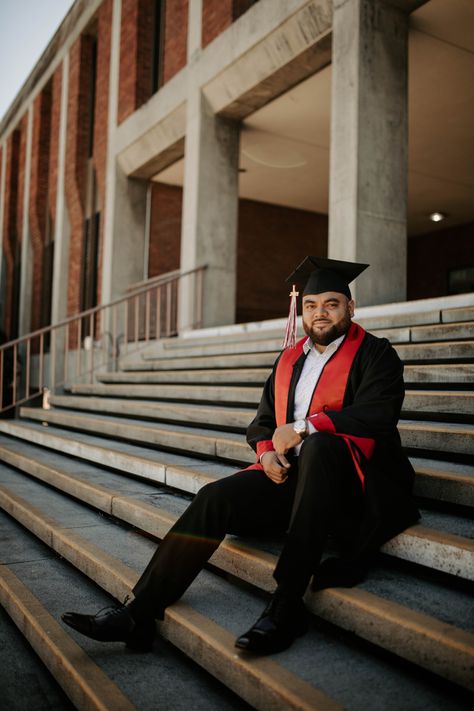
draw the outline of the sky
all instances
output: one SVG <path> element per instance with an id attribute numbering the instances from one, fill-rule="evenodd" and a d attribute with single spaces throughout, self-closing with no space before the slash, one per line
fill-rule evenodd
<path id="1" fill-rule="evenodd" d="M 4 116 L 12 102 L 64 18 L 72 4 L 74 0 L 0 0 L 0 120 Z"/>

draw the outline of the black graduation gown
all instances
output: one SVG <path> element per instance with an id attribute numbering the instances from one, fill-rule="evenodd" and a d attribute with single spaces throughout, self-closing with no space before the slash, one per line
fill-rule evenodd
<path id="1" fill-rule="evenodd" d="M 385 542 L 418 520 L 419 514 L 412 497 L 414 470 L 403 451 L 397 425 L 404 397 L 403 365 L 389 341 L 366 333 L 352 364 L 343 401 L 343 407 L 340 411 L 328 410 L 324 413 L 331 419 L 337 433 L 373 438 L 375 442 L 374 454 L 369 461 L 362 459 L 365 479 L 364 514 L 353 530 L 347 531 L 346 546 L 346 556 L 351 559 L 365 559 Z M 266 382 L 256 416 L 247 429 L 247 441 L 255 451 L 258 441 L 271 439 L 276 426 L 274 389 L 277 360 L 271 375 Z M 306 358 L 304 352 L 294 365 L 288 397 L 287 422 L 293 422 L 295 389 Z"/>

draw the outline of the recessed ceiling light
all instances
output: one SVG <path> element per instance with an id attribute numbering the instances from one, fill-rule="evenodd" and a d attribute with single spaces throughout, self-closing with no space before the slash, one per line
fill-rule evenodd
<path id="1" fill-rule="evenodd" d="M 434 222 L 439 222 L 443 221 L 446 217 L 446 215 L 440 212 L 434 212 L 429 215 L 429 219 Z"/>

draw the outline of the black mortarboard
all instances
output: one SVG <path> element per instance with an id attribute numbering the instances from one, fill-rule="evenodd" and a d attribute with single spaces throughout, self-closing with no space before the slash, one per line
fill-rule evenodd
<path id="1" fill-rule="evenodd" d="M 332 291 L 344 294 L 350 299 L 351 293 L 348 285 L 362 273 L 369 265 L 358 263 L 317 257 L 313 256 L 307 256 L 286 280 L 287 282 L 300 285 L 301 288 L 304 284 L 303 296 L 307 294 L 316 294 L 328 291 Z"/>

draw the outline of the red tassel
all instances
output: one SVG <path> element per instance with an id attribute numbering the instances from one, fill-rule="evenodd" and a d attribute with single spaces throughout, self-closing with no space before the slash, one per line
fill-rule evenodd
<path id="1" fill-rule="evenodd" d="M 292 291 L 290 294 L 290 306 L 283 345 L 283 349 L 290 348 L 296 345 L 297 325 L 297 298 L 300 293 L 296 291 L 296 287 L 294 284 Z"/>

